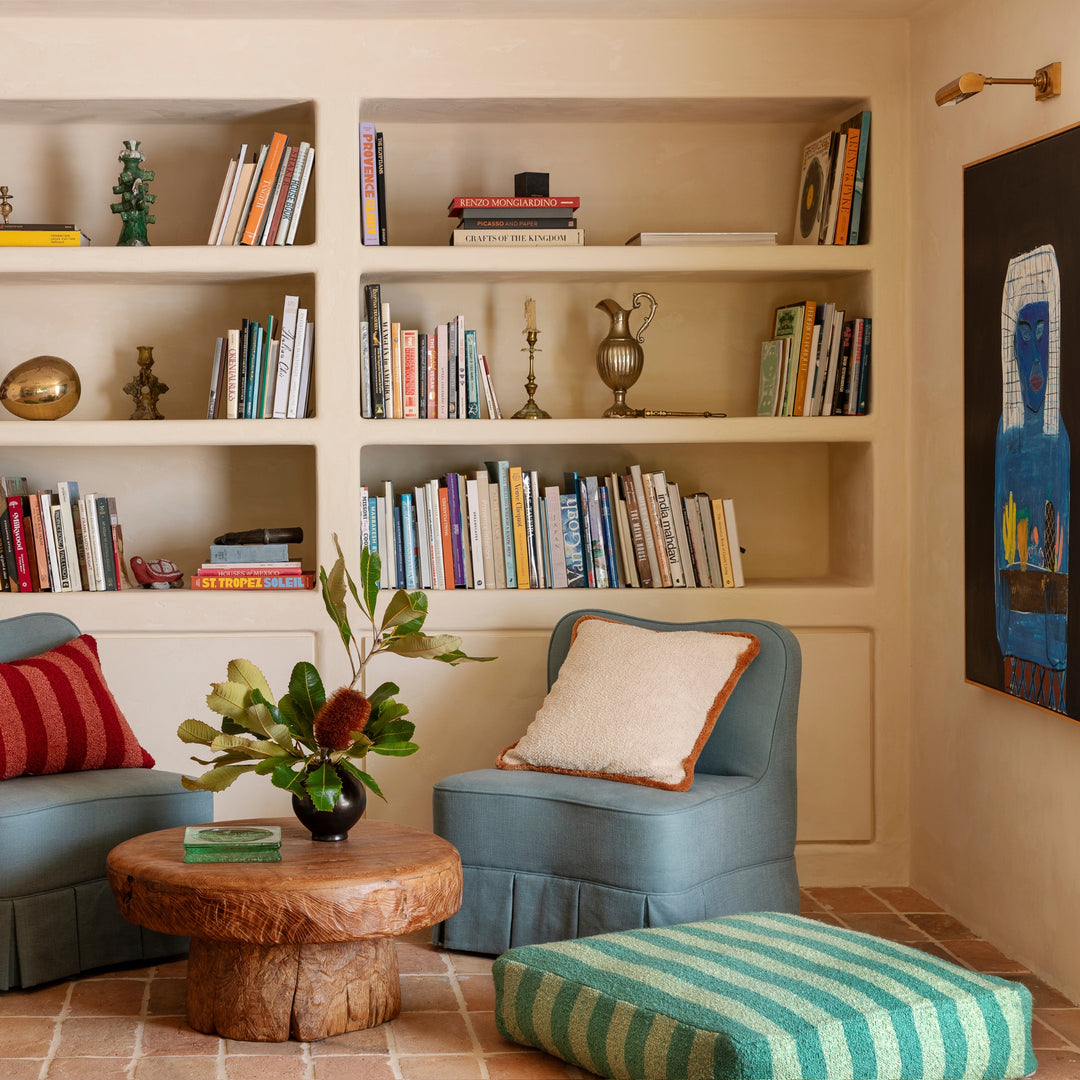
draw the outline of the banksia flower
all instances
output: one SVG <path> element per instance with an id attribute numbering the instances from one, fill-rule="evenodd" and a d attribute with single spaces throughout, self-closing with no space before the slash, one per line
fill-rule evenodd
<path id="1" fill-rule="evenodd" d="M 326 750 L 347 750 L 354 741 L 352 733 L 363 731 L 372 709 L 370 701 L 359 691 L 343 687 L 337 690 L 324 704 L 314 718 L 313 730 L 316 743 Z"/>

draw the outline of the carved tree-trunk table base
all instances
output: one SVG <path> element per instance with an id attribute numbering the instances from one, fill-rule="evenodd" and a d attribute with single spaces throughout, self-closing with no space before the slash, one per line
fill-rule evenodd
<path id="1" fill-rule="evenodd" d="M 281 863 L 183 863 L 183 827 L 138 836 L 113 848 L 107 860 L 108 877 L 122 914 L 131 921 L 163 933 L 191 936 L 187 993 L 188 1021 L 198 1031 L 244 1041 L 312 1041 L 376 1025 L 397 1016 L 402 1005 L 393 937 L 446 919 L 460 907 L 462 880 L 460 858 L 452 845 L 431 833 L 387 822 L 360 821 L 344 842 L 318 843 L 292 818 L 272 821 L 282 827 Z"/>
<path id="2" fill-rule="evenodd" d="M 271 945 L 211 941 L 195 938 L 191 942 L 188 966 L 187 1009 L 189 1024 L 198 1031 L 244 1041 L 312 1041 L 377 1025 L 398 1016 L 402 1004 L 395 948 L 392 939 L 327 944 Z"/>

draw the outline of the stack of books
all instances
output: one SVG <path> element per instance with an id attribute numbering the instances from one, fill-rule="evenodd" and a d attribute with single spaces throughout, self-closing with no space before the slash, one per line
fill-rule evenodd
<path id="1" fill-rule="evenodd" d="M 796 207 L 793 244 L 854 245 L 865 242 L 863 207 L 866 199 L 871 112 L 861 111 L 832 131 L 820 136 L 804 148 L 800 181 Z"/>
<path id="2" fill-rule="evenodd" d="M 576 214 L 580 204 L 579 196 L 493 196 L 473 197 L 461 196 L 453 199 L 449 206 L 449 217 L 460 219 L 450 238 L 451 245 L 482 246 L 580 246 L 585 244 L 584 230 L 578 228 Z"/>
<path id="3" fill-rule="evenodd" d="M 293 244 L 312 173 L 315 150 L 307 141 L 291 145 L 286 133 L 275 132 L 269 144 L 263 144 L 248 162 L 248 144 L 242 144 L 238 153 L 229 163 L 207 243 L 211 245 L 232 245 L 267 246 Z"/>
<path id="4" fill-rule="evenodd" d="M 184 863 L 235 862 L 281 862 L 281 830 L 278 825 L 254 826 L 232 825 L 228 826 L 190 826 L 185 829 L 184 842 Z"/>
<path id="5" fill-rule="evenodd" d="M 37 246 L 58 247 L 86 246 L 90 244 L 90 239 L 73 224 L 21 224 L 9 223 L 0 227 L 0 247 L 19 246 L 39 247 Z"/>
<path id="6" fill-rule="evenodd" d="M 309 415 L 313 357 L 314 323 L 307 308 L 300 306 L 300 296 L 286 294 L 281 317 L 267 316 L 266 325 L 244 317 L 239 327 L 230 329 L 216 340 L 212 357 L 207 419 L 304 418 Z"/>
<path id="7" fill-rule="evenodd" d="M 59 481 L 55 490 L 31 490 L 26 477 L 0 477 L 0 590 L 10 592 L 37 592 L 118 591 L 130 587 L 124 576 L 123 538 L 115 498 L 95 493 L 80 495 L 77 481 Z"/>
<path id="8" fill-rule="evenodd" d="M 872 320 L 864 317 L 846 318 L 846 311 L 833 302 L 806 300 L 778 307 L 774 314 L 773 337 L 761 345 L 757 416 L 798 416 L 865 415 L 868 411 L 870 380 Z"/>
<path id="9" fill-rule="evenodd" d="M 484 468 L 469 472 L 451 472 L 398 492 L 388 480 L 376 488 L 361 487 L 361 542 L 381 555 L 383 588 L 472 589 L 739 587 L 745 584 L 733 501 L 699 492 L 683 496 L 663 470 L 645 470 L 635 463 L 624 474 L 588 475 L 565 472 L 562 486 L 543 484 L 537 472 L 503 460 L 485 462 Z"/>
<path id="10" fill-rule="evenodd" d="M 360 150 L 362 233 L 363 245 L 370 246 L 388 244 L 385 184 L 385 154 L 383 132 L 376 131 L 374 122 L 362 121 L 360 125 Z"/>
<path id="11" fill-rule="evenodd" d="M 204 562 L 191 580 L 191 589 L 196 590 L 234 591 L 269 590 L 283 591 L 314 588 L 314 572 L 302 570 L 301 562 L 290 557 L 287 543 L 244 543 L 240 544 L 212 543 L 210 547 L 208 562 Z"/>
<path id="12" fill-rule="evenodd" d="M 467 328 L 462 313 L 426 332 L 408 328 L 394 320 L 379 283 L 364 285 L 367 317 L 361 324 L 361 405 L 363 418 L 392 419 L 480 419 L 483 405 L 489 418 L 502 418 L 486 355 L 479 353 L 476 330 Z"/>

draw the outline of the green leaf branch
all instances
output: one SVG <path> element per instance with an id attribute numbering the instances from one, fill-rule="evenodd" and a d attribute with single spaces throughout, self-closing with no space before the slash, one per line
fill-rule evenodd
<path id="1" fill-rule="evenodd" d="M 496 657 L 469 657 L 461 648 L 461 638 L 450 634 L 428 635 L 420 633 L 428 614 L 426 593 L 398 590 L 389 598 L 381 617 L 377 616 L 381 571 L 380 556 L 364 547 L 360 559 L 359 589 L 346 567 L 337 534 L 333 535 L 338 557 L 330 571 L 320 566 L 321 595 L 348 654 L 353 677 L 349 685 L 327 698 L 322 678 L 313 664 L 302 660 L 293 667 L 286 695 L 276 701 L 262 670 L 247 659 L 229 661 L 226 681 L 212 684 L 206 705 L 223 718 L 218 728 L 197 719 L 186 719 L 176 731 L 182 742 L 208 747 L 216 757 L 192 760 L 209 768 L 198 777 L 183 777 L 182 784 L 189 790 L 222 791 L 247 771 L 269 776 L 272 784 L 302 798 L 306 794 L 318 810 L 332 810 L 341 792 L 341 771 L 347 772 L 381 798 L 386 799 L 373 777 L 363 767 L 368 753 L 405 758 L 417 752 L 413 723 L 405 718 L 409 707 L 395 699 L 401 688 L 387 681 L 366 695 L 366 667 L 381 652 L 409 658 L 439 660 L 454 666 L 464 662 L 488 662 Z M 363 633 L 355 633 L 350 624 L 347 600 L 350 593 L 366 622 Z"/>

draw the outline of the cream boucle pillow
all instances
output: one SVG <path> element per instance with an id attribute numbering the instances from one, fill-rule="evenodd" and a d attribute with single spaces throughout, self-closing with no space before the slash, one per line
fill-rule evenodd
<path id="1" fill-rule="evenodd" d="M 748 633 L 688 631 L 656 631 L 586 615 L 575 624 L 571 645 L 554 684 L 523 737 L 500 754 L 495 764 L 504 769 L 526 769 L 590 776 L 674 790 L 690 789 L 694 765 L 738 679 L 760 649 L 759 639 Z"/>

